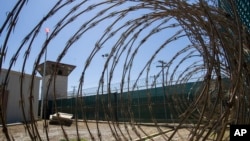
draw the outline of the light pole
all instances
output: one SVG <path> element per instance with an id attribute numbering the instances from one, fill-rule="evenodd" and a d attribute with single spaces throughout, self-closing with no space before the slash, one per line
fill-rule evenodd
<path id="1" fill-rule="evenodd" d="M 166 104 L 166 98 L 165 94 L 166 96 L 164 81 L 164 68 L 166 64 L 164 61 L 160 60 L 158 62 L 162 65 L 158 66 L 155 67 L 161 67 L 162 71 L 161 69 L 162 73 L 162 83 L 163 91 L 163 95 L 164 99 L 163 97 L 164 101 L 163 100 L 164 103 L 165 117 L 165 119 L 167 119 L 167 115 Z"/>
<path id="2" fill-rule="evenodd" d="M 40 109 L 41 107 L 40 112 L 41 120 L 43 117 L 43 106 L 45 105 L 43 105 L 45 90 L 45 83 L 46 69 L 46 65 L 47 51 L 47 47 L 46 45 L 45 50 L 44 63 L 43 70 L 43 74 L 42 85 L 41 100 L 41 106 Z M 46 40 L 48 40 L 48 35 L 50 31 L 50 29 L 49 28 L 45 28 L 46 36 Z"/>
<path id="3" fill-rule="evenodd" d="M 106 75 L 107 79 L 106 77 L 107 81 L 106 79 L 107 85 L 106 83 L 107 87 L 107 94 L 108 92 L 108 63 L 107 66 L 107 70 Z M 109 54 L 107 52 L 106 54 L 102 54 L 103 59 L 104 58 L 108 58 Z"/>

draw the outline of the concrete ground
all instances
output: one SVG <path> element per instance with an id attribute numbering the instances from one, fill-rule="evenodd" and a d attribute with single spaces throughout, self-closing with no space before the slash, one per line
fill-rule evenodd
<path id="1" fill-rule="evenodd" d="M 96 123 L 96 121 L 89 121 L 86 123 L 82 121 L 78 121 L 78 131 L 81 139 L 86 141 L 95 140 L 115 141 L 118 140 L 150 140 L 165 141 L 170 135 L 174 130 L 170 128 L 165 126 L 156 126 L 147 124 L 133 125 L 129 123 L 123 123 L 115 124 L 117 123 L 100 122 Z M 63 132 L 64 129 L 70 141 L 75 141 L 77 137 L 77 126 L 75 122 L 70 126 L 48 125 L 48 136 L 49 140 L 54 141 L 64 141 L 65 139 Z M 16 124 L 14 125 L 9 125 L 8 130 L 11 136 L 14 140 L 21 141 L 32 141 L 28 133 L 23 124 Z M 186 129 L 180 129 L 172 140 L 183 141 L 187 140 L 189 131 Z M 47 140 L 45 126 L 45 121 L 37 121 L 37 127 L 38 131 L 42 140 Z M 0 140 L 2 141 L 6 140 L 4 134 L 0 131 Z M 160 132 L 165 133 L 160 136 Z M 98 136 L 98 129 L 100 134 Z"/>

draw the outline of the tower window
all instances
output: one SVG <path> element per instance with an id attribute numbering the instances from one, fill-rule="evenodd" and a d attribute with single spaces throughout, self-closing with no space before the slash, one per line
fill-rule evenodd
<path id="1" fill-rule="evenodd" d="M 58 70 L 58 74 L 57 72 L 58 75 L 62 75 L 62 70 Z"/>

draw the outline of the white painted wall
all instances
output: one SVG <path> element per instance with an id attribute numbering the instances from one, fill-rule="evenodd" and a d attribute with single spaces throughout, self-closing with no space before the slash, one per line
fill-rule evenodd
<path id="1" fill-rule="evenodd" d="M 66 76 L 58 75 L 56 76 L 55 85 L 55 92 L 54 89 L 54 81 L 52 80 L 50 85 L 49 85 L 48 98 L 49 100 L 53 100 L 54 98 L 54 91 L 57 99 L 60 98 L 66 98 L 67 96 L 68 79 L 68 77 Z M 50 75 L 49 75 L 45 77 L 46 81 L 45 80 L 46 84 L 44 85 L 46 86 L 45 91 L 46 89 L 47 87 L 48 89 L 47 85 L 48 87 L 48 80 L 50 79 Z M 45 99 L 45 96 L 44 97 Z"/>
<path id="2" fill-rule="evenodd" d="M 21 91 L 20 87 L 21 81 L 20 79 L 21 73 L 15 71 L 11 71 L 9 75 L 8 83 L 7 85 L 7 89 L 9 92 L 7 105 L 6 116 L 6 122 L 9 123 L 21 122 L 25 120 L 24 119 L 21 108 L 21 100 L 20 91 Z M 33 110 L 34 118 L 37 119 L 38 117 L 38 103 L 39 89 L 40 77 L 34 77 L 34 80 L 32 92 L 30 91 L 31 83 L 31 79 L 32 79 L 31 75 L 25 74 L 25 76 L 23 82 L 23 87 L 22 87 L 24 102 L 24 107 L 25 115 L 28 121 L 31 119 L 30 113 L 30 100 L 29 102 L 30 96 L 30 92 L 33 96 L 32 106 Z M 4 81 L 7 71 L 8 70 L 3 69 L 1 70 L 0 79 L 0 84 Z"/>

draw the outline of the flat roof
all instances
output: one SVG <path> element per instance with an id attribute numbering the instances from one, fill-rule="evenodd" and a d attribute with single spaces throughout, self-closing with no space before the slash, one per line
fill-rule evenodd
<path id="1" fill-rule="evenodd" d="M 76 66 L 68 64 L 55 62 L 51 61 L 47 61 L 43 63 L 42 63 L 38 65 L 37 70 L 42 77 L 43 75 L 44 67 L 44 63 L 45 63 L 46 67 L 45 65 L 46 71 L 45 76 L 50 75 L 54 73 L 56 72 L 54 71 L 58 71 L 55 73 L 58 75 L 67 76 L 74 70 Z"/>
<path id="2" fill-rule="evenodd" d="M 10 73 L 13 74 L 17 75 L 21 75 L 22 72 L 13 70 L 10 70 Z M 8 69 L 2 68 L 1 70 L 3 74 L 4 72 L 4 74 L 8 72 Z M 32 74 L 28 74 L 24 72 L 24 74 L 25 76 L 32 77 Z M 34 77 L 40 79 L 41 79 L 41 77 L 35 75 Z"/>

